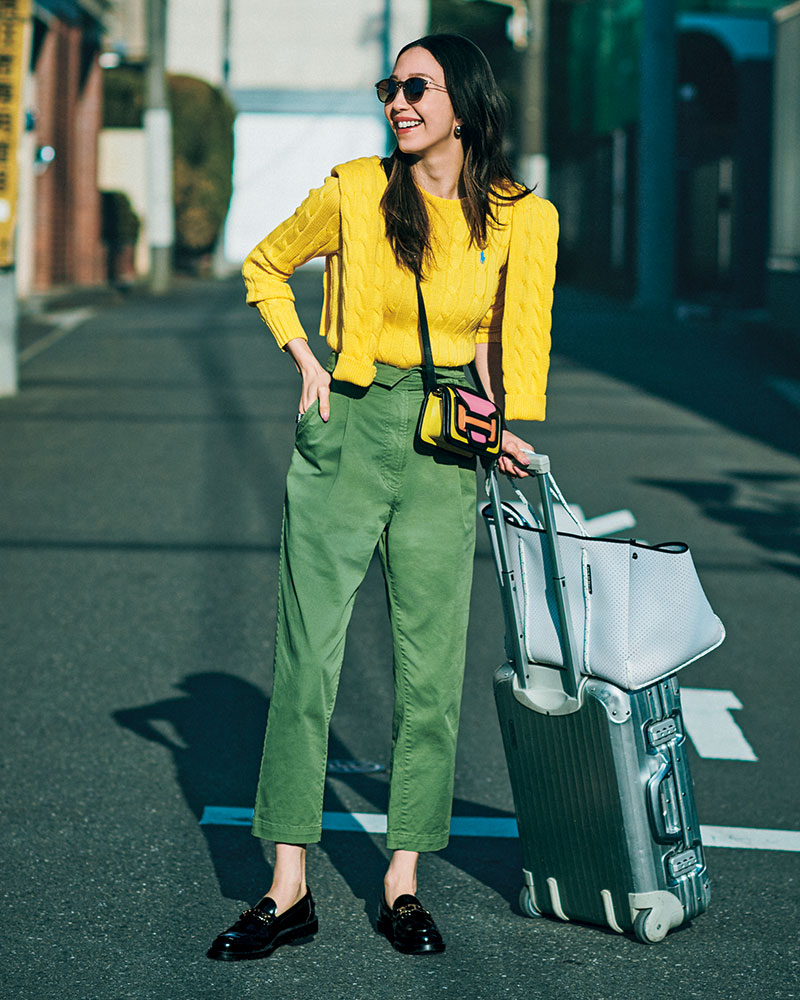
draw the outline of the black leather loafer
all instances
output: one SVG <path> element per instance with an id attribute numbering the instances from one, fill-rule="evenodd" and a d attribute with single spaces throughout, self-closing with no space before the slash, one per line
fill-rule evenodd
<path id="1" fill-rule="evenodd" d="M 389 940 L 396 950 L 405 954 L 423 954 L 440 953 L 445 950 L 445 944 L 429 912 L 424 908 L 416 897 L 410 894 L 404 894 L 398 897 L 390 909 L 382 893 L 379 908 L 377 930 Z"/>
<path id="2" fill-rule="evenodd" d="M 253 907 L 243 912 L 237 922 L 214 940 L 207 954 L 209 958 L 230 961 L 265 957 L 282 944 L 299 944 L 309 940 L 319 930 L 312 894 L 308 891 L 300 901 L 280 915 L 276 915 L 276 903 L 269 897 L 265 897 Z"/>

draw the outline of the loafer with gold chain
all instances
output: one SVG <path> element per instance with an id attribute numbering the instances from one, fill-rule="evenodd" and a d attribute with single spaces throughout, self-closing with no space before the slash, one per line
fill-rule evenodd
<path id="1" fill-rule="evenodd" d="M 276 915 L 276 903 L 267 895 L 256 905 L 242 913 L 238 921 L 215 939 L 207 953 L 209 958 L 230 961 L 266 957 L 279 946 L 285 944 L 300 944 L 311 939 L 318 929 L 318 922 L 311 894 L 308 890 L 302 899 L 280 915 Z"/>
<path id="2" fill-rule="evenodd" d="M 382 893 L 379 908 L 377 930 L 386 937 L 399 952 L 406 954 L 421 954 L 440 953 L 445 950 L 445 944 L 431 915 L 413 894 L 404 894 L 398 897 L 390 909 Z"/>

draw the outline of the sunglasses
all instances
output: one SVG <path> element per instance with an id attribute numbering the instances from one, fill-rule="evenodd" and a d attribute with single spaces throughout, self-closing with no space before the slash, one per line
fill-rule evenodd
<path id="1" fill-rule="evenodd" d="M 378 98 L 383 104 L 390 104 L 394 99 L 401 88 L 406 99 L 412 105 L 419 102 L 428 88 L 447 92 L 447 88 L 433 83 L 426 78 L 413 76 L 402 82 L 391 78 L 382 80 L 375 85 Z"/>

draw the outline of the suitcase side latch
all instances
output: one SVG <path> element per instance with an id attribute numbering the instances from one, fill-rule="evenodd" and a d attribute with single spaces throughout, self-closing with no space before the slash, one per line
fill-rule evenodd
<path id="1" fill-rule="evenodd" d="M 667 718 L 650 724 L 647 728 L 647 737 L 649 742 L 652 747 L 658 747 L 676 738 L 679 734 L 678 728 L 673 718 Z"/>

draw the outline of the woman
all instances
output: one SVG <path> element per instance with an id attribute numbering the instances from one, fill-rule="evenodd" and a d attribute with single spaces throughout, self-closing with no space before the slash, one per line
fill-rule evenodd
<path id="1" fill-rule="evenodd" d="M 415 275 L 421 280 L 438 378 L 467 386 L 462 366 L 474 359 L 484 389 L 512 419 L 543 419 L 557 232 L 555 209 L 514 182 L 502 151 L 503 101 L 484 55 L 460 36 L 432 34 L 401 49 L 391 77 L 376 86 L 398 146 L 387 162 L 374 157 L 345 163 L 249 256 L 243 268 L 249 303 L 257 306 L 279 344 L 293 359 L 302 379 L 296 445 L 287 480 L 282 546 L 274 682 L 253 825 L 254 835 L 277 842 L 273 882 L 266 896 L 214 941 L 208 956 L 228 960 L 266 956 L 280 944 L 312 936 L 318 924 L 305 876 L 305 845 L 319 840 L 328 733 L 350 611 L 375 548 L 379 549 L 387 585 L 394 645 L 395 700 L 387 844 L 392 853 L 380 900 L 378 928 L 401 953 L 442 952 L 445 945 L 432 917 L 416 898 L 418 852 L 443 849 L 448 840 L 475 532 L 475 460 L 420 445 L 414 433 L 424 393 Z M 286 281 L 296 267 L 317 255 L 327 258 L 322 330 L 334 352 L 326 368 L 316 362 L 297 317 Z M 504 431 L 499 465 L 503 472 L 524 476 L 526 442 Z"/>

